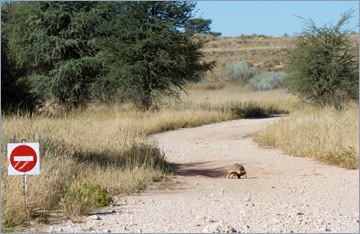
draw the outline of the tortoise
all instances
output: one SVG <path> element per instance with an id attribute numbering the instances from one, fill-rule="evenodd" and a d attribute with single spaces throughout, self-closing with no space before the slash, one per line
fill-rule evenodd
<path id="1" fill-rule="evenodd" d="M 235 176 L 237 176 L 239 180 L 243 174 L 246 179 L 247 177 L 246 172 L 244 166 L 238 163 L 236 163 L 233 165 L 228 169 L 227 176 L 228 179 L 232 179 Z"/>

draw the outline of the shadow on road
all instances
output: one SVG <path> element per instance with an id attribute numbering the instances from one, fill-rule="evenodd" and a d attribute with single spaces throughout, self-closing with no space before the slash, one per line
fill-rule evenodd
<path id="1" fill-rule="evenodd" d="M 212 178 L 222 178 L 226 177 L 227 173 L 227 167 L 222 166 L 218 167 L 211 166 L 211 162 L 196 162 L 192 163 L 186 163 L 172 164 L 170 165 L 176 167 L 175 174 L 182 176 L 206 176 Z"/>

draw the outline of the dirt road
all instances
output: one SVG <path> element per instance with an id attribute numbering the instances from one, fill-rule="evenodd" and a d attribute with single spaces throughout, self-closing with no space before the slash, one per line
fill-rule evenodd
<path id="1" fill-rule="evenodd" d="M 292 157 L 273 149 L 262 148 L 252 141 L 252 137 L 255 132 L 276 120 L 274 117 L 265 119 L 249 119 L 226 122 L 188 129 L 183 129 L 157 134 L 150 137 L 148 141 L 154 141 L 164 150 L 168 161 L 178 166 L 177 175 L 159 185 L 155 185 L 146 192 L 120 199 L 116 206 L 104 209 L 101 213 L 85 218 L 83 223 L 74 223 L 67 221 L 47 227 L 48 232 L 117 232 L 198 232 L 301 232 L 359 232 L 359 171 L 342 169 L 305 158 Z M 237 162 L 244 165 L 248 175 L 248 179 L 225 179 L 227 168 Z"/>

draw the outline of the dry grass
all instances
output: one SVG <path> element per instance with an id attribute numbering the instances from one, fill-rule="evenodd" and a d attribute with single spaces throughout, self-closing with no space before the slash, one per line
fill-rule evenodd
<path id="1" fill-rule="evenodd" d="M 66 116 L 58 117 L 46 117 L 42 116 L 28 117 L 3 116 L 2 121 L 2 202 L 2 226 L 4 230 L 22 223 L 28 218 L 28 214 L 24 211 L 24 200 L 22 190 L 22 176 L 7 176 L 6 144 L 10 142 L 19 142 L 22 138 L 29 142 L 40 142 L 41 164 L 41 175 L 29 176 L 29 210 L 39 209 L 44 210 L 58 209 L 59 200 L 65 193 L 67 182 L 80 179 L 89 181 L 94 184 L 99 184 L 109 190 L 112 194 L 120 192 L 128 193 L 141 189 L 151 181 L 163 176 L 167 169 L 167 165 L 162 154 L 156 147 L 146 145 L 144 138 L 144 131 L 136 130 L 136 118 L 139 122 L 143 117 L 135 117 L 141 115 L 135 111 L 128 112 L 124 111 L 115 114 L 110 110 L 105 113 L 91 111 L 80 113 L 72 113 Z M 101 179 L 108 182 L 94 180 L 94 175 L 99 176 L 103 171 L 106 176 Z M 127 177 L 132 174 L 133 180 Z"/>
<path id="2" fill-rule="evenodd" d="M 193 90 L 197 89 L 204 90 L 214 90 L 223 89 L 226 85 L 226 83 L 224 82 L 218 81 L 214 81 L 210 82 L 208 81 L 206 82 L 192 83 L 188 83 L 185 88 L 187 89 L 191 89 Z"/>
<path id="3" fill-rule="evenodd" d="M 343 111 L 337 111 L 330 107 L 318 108 L 309 106 L 297 111 L 287 118 L 281 120 L 254 135 L 254 140 L 262 144 L 269 145 L 280 149 L 289 154 L 302 157 L 310 157 L 327 163 L 337 165 L 349 169 L 357 169 L 359 166 L 359 108 L 356 102 Z"/>

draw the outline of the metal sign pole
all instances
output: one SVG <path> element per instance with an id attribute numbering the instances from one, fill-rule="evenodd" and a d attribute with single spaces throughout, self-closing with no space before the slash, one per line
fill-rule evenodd
<path id="1" fill-rule="evenodd" d="M 27 176 L 25 173 L 23 176 L 23 181 L 24 185 L 23 189 L 24 187 L 25 199 L 25 204 L 27 208 L 28 206 L 28 199 L 27 184 Z M 25 140 L 20 141 L 23 143 L 25 143 Z"/>
<path id="2" fill-rule="evenodd" d="M 25 195 L 25 204 L 27 208 L 28 206 L 28 200 L 27 185 L 27 176 L 25 173 L 23 176 L 24 187 Z"/>

